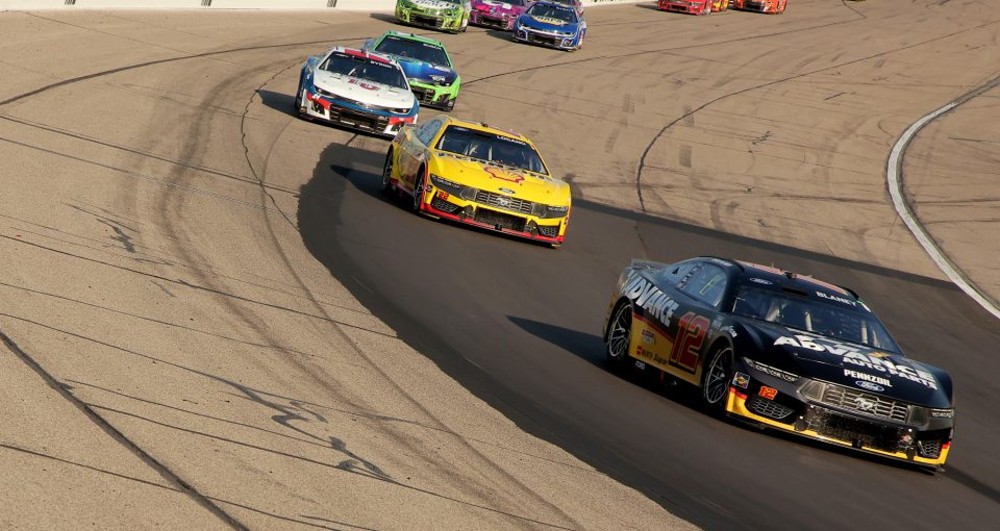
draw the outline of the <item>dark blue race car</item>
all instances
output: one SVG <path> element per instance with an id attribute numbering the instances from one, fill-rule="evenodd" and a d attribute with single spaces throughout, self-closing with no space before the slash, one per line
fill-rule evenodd
<path id="1" fill-rule="evenodd" d="M 515 22 L 513 30 L 513 37 L 515 41 L 541 45 L 569 51 L 577 50 L 582 46 L 587 27 L 586 22 L 578 11 L 572 7 L 551 1 L 543 0 L 533 4 Z"/>

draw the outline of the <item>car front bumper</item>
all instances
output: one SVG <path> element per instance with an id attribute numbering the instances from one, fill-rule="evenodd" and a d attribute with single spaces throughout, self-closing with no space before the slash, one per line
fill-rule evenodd
<path id="1" fill-rule="evenodd" d="M 575 49 L 579 46 L 580 34 L 570 34 L 556 33 L 532 29 L 524 26 L 514 29 L 513 34 L 514 39 L 518 41 L 564 50 L 571 50 Z"/>
<path id="2" fill-rule="evenodd" d="M 319 95 L 307 90 L 303 104 L 304 111 L 300 108 L 304 118 L 315 119 L 381 136 L 394 137 L 405 124 L 415 123 L 417 116 L 415 112 L 408 115 L 397 115 L 384 110 L 366 109 L 351 103 L 334 98 Z"/>
<path id="3" fill-rule="evenodd" d="M 397 7 L 395 14 L 397 19 L 402 23 L 447 31 L 457 31 L 461 29 L 462 25 L 462 15 L 446 15 L 434 12 L 424 11 Z"/>
<path id="4" fill-rule="evenodd" d="M 875 395 L 836 384 L 803 378 L 791 383 L 770 375 L 761 373 L 741 363 L 729 389 L 725 410 L 729 415 L 754 422 L 761 425 L 813 439 L 926 467 L 942 467 L 947 459 L 951 444 L 953 420 L 927 419 L 915 413 L 919 407 L 884 398 L 879 401 Z M 880 405 L 866 413 L 857 409 L 858 396 Z"/>

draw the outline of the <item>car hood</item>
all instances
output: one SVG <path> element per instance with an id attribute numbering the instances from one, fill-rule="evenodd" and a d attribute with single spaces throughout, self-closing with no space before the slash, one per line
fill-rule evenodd
<path id="1" fill-rule="evenodd" d="M 525 13 L 519 17 L 518 22 L 531 28 L 543 31 L 564 32 L 575 32 L 579 29 L 580 23 L 570 23 L 556 18 L 544 17 L 538 17 Z"/>
<path id="2" fill-rule="evenodd" d="M 374 105 L 389 108 L 411 108 L 416 102 L 415 98 L 411 92 L 404 89 L 370 81 L 351 77 L 326 71 L 321 69 L 314 74 L 313 82 L 315 86 L 341 97 L 355 101 L 365 105 Z"/>
<path id="3" fill-rule="evenodd" d="M 512 169 L 508 167 L 502 167 L 439 151 L 436 158 L 436 167 L 442 177 L 478 189 L 511 196 L 521 199 L 555 206 L 570 205 L 570 189 L 568 183 L 559 179 L 541 176 L 530 172 Z"/>
<path id="4" fill-rule="evenodd" d="M 463 4 L 457 4 L 449 2 L 445 2 L 440 0 L 409 0 L 411 4 L 413 4 L 422 10 L 442 10 L 456 8 L 461 8 Z"/>
<path id="5" fill-rule="evenodd" d="M 443 66 L 434 65 L 430 63 L 411 58 L 404 57 L 393 55 L 392 57 L 398 62 L 404 71 L 405 75 L 410 79 L 430 84 L 439 84 L 445 86 L 452 85 L 459 75 L 453 69 Z"/>
<path id="6" fill-rule="evenodd" d="M 497 16 L 502 15 L 512 15 L 517 16 L 524 12 L 526 8 L 525 6 L 517 6 L 500 1 L 488 0 L 480 0 L 472 3 L 473 9 L 478 11 L 492 14 Z"/>
<path id="7" fill-rule="evenodd" d="M 901 355 L 771 323 L 754 321 L 745 324 L 757 338 L 764 355 L 755 361 L 776 365 L 780 369 L 792 371 L 802 376 L 839 384 L 908 402 L 931 407 L 950 407 L 950 402 L 939 381 L 927 366 Z"/>

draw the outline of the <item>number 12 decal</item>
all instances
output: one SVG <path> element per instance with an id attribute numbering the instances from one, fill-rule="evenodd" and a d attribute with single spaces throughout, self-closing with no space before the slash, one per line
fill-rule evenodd
<path id="1" fill-rule="evenodd" d="M 687 370 L 692 373 L 696 372 L 697 365 L 700 355 L 700 351 L 710 326 L 709 320 L 705 317 L 689 311 L 679 320 L 677 338 L 670 359 L 671 363 Z"/>

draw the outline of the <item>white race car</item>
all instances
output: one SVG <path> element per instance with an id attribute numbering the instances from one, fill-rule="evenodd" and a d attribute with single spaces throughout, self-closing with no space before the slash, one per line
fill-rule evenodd
<path id="1" fill-rule="evenodd" d="M 400 65 L 389 57 L 360 50 L 336 47 L 322 55 L 310 56 L 303 65 L 294 106 L 304 119 L 317 119 L 378 135 L 394 137 L 403 125 L 415 123 L 419 112 L 419 104 Z"/>

